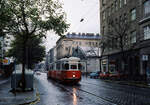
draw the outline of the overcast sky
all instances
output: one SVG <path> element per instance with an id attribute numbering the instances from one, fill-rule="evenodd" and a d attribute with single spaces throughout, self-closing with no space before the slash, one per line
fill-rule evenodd
<path id="1" fill-rule="evenodd" d="M 71 24 L 70 25 L 70 29 L 69 27 L 68 32 L 85 33 L 100 33 L 100 27 L 99 10 L 99 0 L 58 0 L 61 1 L 63 4 L 63 8 L 67 15 L 67 23 Z M 47 34 L 52 34 L 47 36 L 46 45 L 46 51 L 47 51 L 51 48 L 56 45 L 56 41 L 58 40 L 58 36 L 51 32 L 50 32 Z M 81 22 L 80 21 L 81 19 L 85 19 Z"/>

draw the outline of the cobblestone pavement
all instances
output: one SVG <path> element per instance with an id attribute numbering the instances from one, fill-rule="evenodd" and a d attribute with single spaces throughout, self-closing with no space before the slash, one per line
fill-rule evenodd
<path id="1" fill-rule="evenodd" d="M 100 97 L 106 98 L 114 103 L 118 104 L 119 105 L 150 105 L 150 89 L 148 88 L 142 88 L 133 86 L 123 85 L 111 83 L 105 82 L 101 80 L 97 79 L 95 80 L 87 78 L 82 78 L 83 81 L 81 81 L 81 88 L 85 88 L 83 89 L 91 92 L 92 92 L 92 93 L 97 95 L 98 96 L 102 96 Z M 95 86 L 92 86 L 93 85 Z"/>
<path id="2" fill-rule="evenodd" d="M 57 82 L 47 78 L 45 73 L 41 73 L 41 75 L 36 76 L 36 82 L 40 96 L 40 102 L 36 104 L 39 105 L 150 105 L 150 89 L 148 88 L 143 88 L 132 86 L 126 85 L 122 85 L 114 83 L 105 82 L 105 81 L 98 79 L 91 79 L 87 77 L 82 77 L 82 78 L 81 82 L 77 85 L 72 85 L 70 86 L 61 84 Z"/>

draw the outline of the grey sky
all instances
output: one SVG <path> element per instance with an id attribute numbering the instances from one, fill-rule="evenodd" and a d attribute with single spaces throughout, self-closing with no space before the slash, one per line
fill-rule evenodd
<path id="1" fill-rule="evenodd" d="M 63 3 L 63 7 L 65 12 L 66 12 L 67 16 L 67 21 L 70 25 L 70 27 L 68 31 L 68 32 L 85 33 L 100 33 L 100 28 L 99 11 L 99 0 L 58 0 L 61 1 Z M 53 34 L 54 35 L 48 35 L 46 42 L 46 47 L 47 51 L 55 45 L 58 38 L 58 36 L 55 36 L 53 32 Z M 85 20 L 82 22 L 79 21 L 83 18 Z M 49 32 L 48 34 L 52 34 L 52 33 Z"/>

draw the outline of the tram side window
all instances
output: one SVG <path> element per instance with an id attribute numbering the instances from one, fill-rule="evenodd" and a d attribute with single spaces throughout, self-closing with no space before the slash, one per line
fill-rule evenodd
<path id="1" fill-rule="evenodd" d="M 77 69 L 77 65 L 70 65 L 71 69 Z"/>
<path id="2" fill-rule="evenodd" d="M 53 70 L 53 65 L 50 65 L 50 70 Z"/>
<path id="3" fill-rule="evenodd" d="M 60 71 L 60 63 L 57 63 L 56 67 L 58 71 L 59 69 Z"/>

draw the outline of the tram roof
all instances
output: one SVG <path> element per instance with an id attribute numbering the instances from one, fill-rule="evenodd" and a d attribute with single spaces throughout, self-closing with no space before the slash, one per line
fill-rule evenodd
<path id="1" fill-rule="evenodd" d="M 70 57 L 68 58 L 63 58 L 59 60 L 61 61 L 80 61 L 80 58 L 76 57 Z"/>

